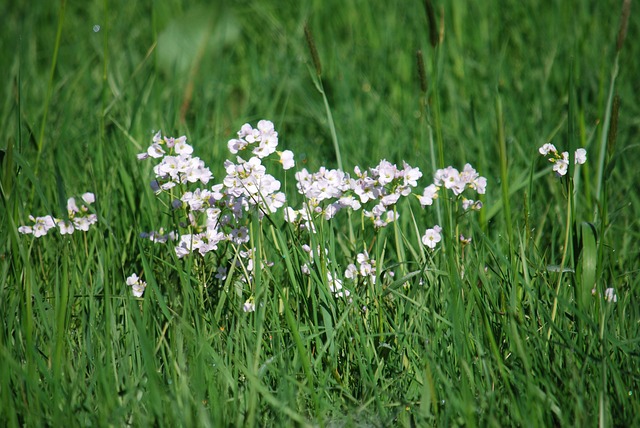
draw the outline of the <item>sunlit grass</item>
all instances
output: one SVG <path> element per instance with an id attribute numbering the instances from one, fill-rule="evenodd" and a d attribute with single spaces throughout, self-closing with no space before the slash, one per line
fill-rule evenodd
<path id="1" fill-rule="evenodd" d="M 423 2 L 393 5 L 356 2 L 261 2 L 194 6 L 175 1 L 153 4 L 103 2 L 80 8 L 67 2 L 11 2 L 1 8 L 7 18 L 0 35 L 6 78 L 1 85 L 0 313 L 4 316 L 0 334 L 0 418 L 7 426 L 76 425 L 290 426 L 569 425 L 632 426 L 640 424 L 640 336 L 638 232 L 637 149 L 639 105 L 635 96 L 638 71 L 637 19 L 622 5 L 563 2 L 542 7 L 512 1 L 473 5 L 433 2 L 434 19 L 427 19 Z M 257 210 L 244 217 L 249 241 L 244 246 L 222 241 L 214 254 L 178 256 L 174 243 L 155 244 L 140 233 L 175 229 L 186 218 L 150 189 L 153 162 L 136 160 L 160 129 L 163 135 L 184 135 L 219 183 L 225 176 L 224 159 L 235 160 L 226 143 L 244 123 L 257 124 L 263 117 L 272 121 L 279 134 L 278 151 L 292 150 L 297 165 L 286 172 L 277 161 L 263 163 L 281 184 L 289 206 L 303 210 L 307 201 L 296 189 L 295 171 L 374 169 L 383 158 L 401 168 L 404 161 L 423 172 L 418 186 L 394 206 L 398 220 L 376 229 L 361 210 L 341 211 L 331 220 L 316 217 L 312 234 L 285 220 L 282 209 L 262 217 Z M 431 206 L 419 202 L 437 170 L 453 164 L 460 170 L 469 162 L 487 182 L 480 212 L 468 212 L 444 188 Z M 40 238 L 17 232 L 34 215 L 71 220 L 67 199 L 87 192 L 97 195 L 88 210 L 99 218 L 88 230 L 62 236 L 55 228 Z M 560 152 L 586 148 L 585 165 L 567 164 L 567 174 L 560 178 L 538 149 L 549 142 Z M 142 298 L 135 298 L 125 280 L 135 272 L 146 284 Z M 436 225 L 442 227 L 442 240 L 429 248 L 434 235 L 423 236 Z M 312 35 L 317 58 L 311 53 L 305 30 Z M 422 54 L 424 73 L 420 75 L 415 52 Z M 250 272 L 246 249 L 254 248 Z M 629 18 L 626 41 L 620 27 Z M 224 264 L 227 278 L 216 276 Z"/>

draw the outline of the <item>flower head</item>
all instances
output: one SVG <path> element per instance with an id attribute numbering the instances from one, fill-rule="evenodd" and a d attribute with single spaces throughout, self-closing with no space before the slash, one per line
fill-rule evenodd
<path id="1" fill-rule="evenodd" d="M 254 299 L 253 297 L 248 298 L 243 305 L 243 310 L 245 313 L 254 312 L 256 308 L 255 304 Z"/>
<path id="2" fill-rule="evenodd" d="M 441 233 L 441 226 L 435 225 L 434 227 L 426 230 L 424 235 L 422 236 L 422 240 L 423 244 L 433 250 L 439 242 L 440 242 L 442 238 Z"/>
<path id="3" fill-rule="evenodd" d="M 575 155 L 575 163 L 578 164 L 584 164 L 586 161 L 586 151 L 584 148 L 580 148 L 576 150 Z"/>
<path id="4" fill-rule="evenodd" d="M 294 156 L 293 152 L 289 150 L 286 150 L 282 152 L 278 152 L 280 156 L 280 162 L 282 163 L 284 171 L 285 170 L 287 170 L 295 166 L 294 157 Z"/>
<path id="5" fill-rule="evenodd" d="M 608 288 L 605 290 L 605 294 L 604 297 L 605 301 L 614 303 L 617 302 L 617 296 L 614 288 Z"/>
<path id="6" fill-rule="evenodd" d="M 147 285 L 145 281 L 143 281 L 138 277 L 136 273 L 134 273 L 126 279 L 126 284 L 132 287 L 132 292 L 135 297 L 140 298 L 143 294 Z"/>
<path id="7" fill-rule="evenodd" d="M 539 153 L 544 156 L 548 156 L 549 162 L 553 164 L 553 171 L 559 176 L 567 175 L 569 163 L 569 153 L 565 151 L 566 152 L 559 153 L 555 146 L 549 142 L 539 148 Z M 574 154 L 574 164 L 584 164 L 586 161 L 586 150 L 583 148 L 578 148 Z"/>

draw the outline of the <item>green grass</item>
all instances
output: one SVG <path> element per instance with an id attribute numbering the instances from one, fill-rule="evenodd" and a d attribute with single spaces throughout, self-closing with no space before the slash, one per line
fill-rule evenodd
<path id="1" fill-rule="evenodd" d="M 424 2 L 293 1 L 227 2 L 102 2 L 77 4 L 64 1 L 2 3 L 0 109 L 0 244 L 0 420 L 5 425 L 326 426 L 639 426 L 640 418 L 640 286 L 638 169 L 640 132 L 638 14 L 632 9 L 625 43 L 617 45 L 622 2 L 433 2 L 442 42 L 435 47 L 430 42 Z M 220 284 L 213 279 L 218 258 L 176 257 L 172 248 L 139 238 L 140 232 L 176 226 L 149 187 L 151 164 L 136 160 L 159 128 L 167 135 L 185 135 L 218 180 L 223 176 L 228 142 L 243 123 L 272 119 L 280 135 L 280 148 L 294 151 L 297 169 L 375 167 L 381 159 L 418 166 L 423 173 L 420 192 L 438 167 L 470 163 L 489 181 L 481 212 L 459 218 L 446 200 L 424 210 L 414 199 L 398 204 L 399 221 L 378 232 L 362 225 L 359 213 L 317 223 L 318 235 L 299 234 L 277 214 L 263 220 L 251 219 L 251 244 L 272 266 L 257 264 L 251 284 L 239 291 L 233 279 Z M 64 237 L 55 232 L 38 239 L 16 232 L 30 214 L 64 216 L 67 197 L 94 191 L 99 223 L 88 232 Z M 329 291 L 325 272 L 341 274 L 366 247 L 379 270 L 396 273 L 352 288 L 351 300 L 336 299 Z M 556 178 L 536 149 L 548 141 L 562 150 L 587 147 L 588 160 L 569 181 Z M 445 228 L 445 241 L 433 253 L 420 244 L 421 233 L 438 222 Z M 304 244 L 326 248 L 328 256 L 315 255 L 313 275 L 303 275 Z M 143 299 L 134 299 L 124 280 L 135 271 L 148 283 Z M 301 206 L 291 171 L 279 175 L 291 206 Z M 305 37 L 305 24 L 313 36 L 323 73 L 319 76 Z M 423 52 L 427 87 L 422 91 L 415 53 Z M 241 307 L 250 294 L 256 299 L 256 312 L 244 313 Z M 617 304 L 603 301 L 608 286 L 616 289 Z M 474 238 L 465 248 L 456 241 L 459 232 Z M 612 114 L 615 95 L 619 96 L 618 114 Z"/>

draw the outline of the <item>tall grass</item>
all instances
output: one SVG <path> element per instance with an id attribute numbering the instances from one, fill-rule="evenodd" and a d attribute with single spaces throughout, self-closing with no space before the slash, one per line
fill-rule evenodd
<path id="1" fill-rule="evenodd" d="M 638 21 L 628 1 L 617 4 L 490 2 L 476 5 L 459 2 L 411 2 L 395 5 L 371 2 L 275 2 L 192 4 L 176 1 L 150 3 L 106 1 L 80 7 L 68 2 L 10 2 L 0 8 L 7 20 L 0 33 L 5 74 L 1 88 L 0 255 L 0 420 L 7 426 L 73 425 L 332 426 L 553 426 L 634 426 L 640 424 L 640 330 L 638 232 L 638 122 L 637 78 L 639 70 Z M 185 135 L 218 180 L 224 177 L 223 161 L 230 157 L 226 143 L 245 122 L 255 123 L 263 117 L 275 122 L 281 149 L 292 149 L 299 169 L 373 167 L 382 159 L 419 167 L 427 186 L 437 168 L 469 162 L 489 181 L 479 215 L 464 214 L 444 196 L 425 209 L 413 197 L 397 204 L 398 222 L 375 231 L 358 212 L 316 222 L 317 234 L 303 234 L 278 214 L 248 219 L 254 270 L 248 284 L 238 280 L 245 268 L 238 248 L 228 247 L 225 258 L 177 257 L 172 247 L 140 238 L 140 232 L 176 227 L 176 215 L 150 190 L 151 165 L 136 160 L 159 128 L 167 135 Z M 17 233 L 30 214 L 64 216 L 66 197 L 94 191 L 99 222 L 87 232 L 35 238 Z M 348 285 L 350 298 L 335 297 L 326 274 L 340 277 L 365 249 L 376 262 L 377 278 Z M 560 180 L 537 150 L 546 142 L 563 151 L 585 146 L 589 160 Z M 278 173 L 290 206 L 302 206 L 292 170 Z M 444 241 L 433 251 L 421 244 L 422 233 L 435 224 L 443 225 Z M 143 298 L 135 299 L 125 281 L 134 271 L 148 283 Z M 234 267 L 223 281 L 214 278 L 223 261 Z M 256 311 L 243 312 L 243 304 L 252 297 Z M 615 289 L 617 303 L 606 300 L 607 288 Z"/>

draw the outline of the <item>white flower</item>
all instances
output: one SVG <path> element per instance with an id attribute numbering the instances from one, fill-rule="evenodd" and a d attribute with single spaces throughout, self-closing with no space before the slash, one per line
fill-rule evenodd
<path id="1" fill-rule="evenodd" d="M 416 167 L 415 169 L 406 163 L 403 163 L 404 171 L 403 169 L 404 177 L 404 181 L 408 186 L 413 187 L 417 187 L 417 180 L 422 177 L 422 172 Z"/>
<path id="2" fill-rule="evenodd" d="M 301 272 L 306 275 L 310 275 L 311 273 L 310 269 L 307 263 L 304 263 L 301 267 Z"/>
<path id="3" fill-rule="evenodd" d="M 394 179 L 397 170 L 396 165 L 392 164 L 386 160 L 382 160 L 378 166 L 371 171 L 378 173 L 378 183 L 383 186 L 390 183 Z"/>
<path id="4" fill-rule="evenodd" d="M 578 164 L 584 164 L 586 161 L 586 151 L 584 148 L 580 148 L 575 151 L 575 163 Z"/>
<path id="5" fill-rule="evenodd" d="M 567 174 L 568 168 L 568 152 L 563 152 L 562 154 L 562 158 L 559 158 L 555 160 L 554 164 L 553 169 L 559 176 L 563 176 Z"/>
<path id="6" fill-rule="evenodd" d="M 18 232 L 22 234 L 32 234 L 33 232 L 33 228 L 30 226 L 23 225 L 18 228 Z"/>
<path id="7" fill-rule="evenodd" d="M 185 155 L 189 155 L 194 152 L 193 151 L 193 147 L 186 143 L 186 136 L 182 136 L 172 142 L 174 142 L 174 151 L 178 154 Z"/>
<path id="8" fill-rule="evenodd" d="M 147 153 L 146 153 L 148 157 L 156 158 L 160 158 L 164 155 L 165 151 L 162 148 L 160 144 L 156 143 L 150 145 L 147 150 Z M 144 154 L 139 154 L 138 157 L 140 159 L 145 159 Z"/>
<path id="9" fill-rule="evenodd" d="M 95 202 L 95 196 L 94 194 L 90 192 L 86 192 L 81 196 L 84 202 L 89 205 Z"/>
<path id="10" fill-rule="evenodd" d="M 435 248 L 438 242 L 440 242 L 442 238 L 441 233 L 441 226 L 436 225 L 432 228 L 426 230 L 424 236 L 423 234 L 422 240 L 423 244 L 431 249 Z"/>
<path id="11" fill-rule="evenodd" d="M 132 287 L 132 292 L 135 297 L 140 298 L 143 294 L 145 290 L 147 284 L 138 277 L 137 274 L 134 273 L 126 279 L 126 284 Z"/>
<path id="12" fill-rule="evenodd" d="M 556 148 L 553 144 L 549 143 L 545 143 L 542 147 L 539 148 L 539 153 L 544 156 L 545 156 L 550 153 L 557 153 L 557 149 Z"/>
<path id="13" fill-rule="evenodd" d="M 75 198 L 72 197 L 68 199 L 67 204 L 67 210 L 70 216 L 71 215 L 74 213 L 78 213 L 80 211 L 75 201 Z"/>
<path id="14" fill-rule="evenodd" d="M 253 298 L 253 296 L 246 301 L 245 302 L 243 306 L 243 310 L 245 313 L 254 312 L 256 308 L 255 305 Z"/>
<path id="15" fill-rule="evenodd" d="M 437 194 L 438 188 L 433 184 L 431 184 L 424 189 L 423 194 L 423 195 L 419 197 L 420 204 L 424 207 L 429 206 L 433 204 L 433 200 L 437 198 Z"/>
<path id="16" fill-rule="evenodd" d="M 617 302 L 617 296 L 614 288 L 607 288 L 605 291 L 604 299 L 608 302 L 613 302 L 613 303 Z"/>
<path id="17" fill-rule="evenodd" d="M 357 278 L 358 274 L 358 271 L 355 265 L 356 264 L 349 264 L 346 269 L 344 274 L 345 278 L 353 280 Z"/>
<path id="18" fill-rule="evenodd" d="M 287 170 L 295 166 L 294 157 L 294 156 L 293 152 L 289 150 L 286 150 L 282 152 L 279 152 L 280 158 L 280 162 L 282 163 L 284 171 L 285 170 Z"/>
<path id="19" fill-rule="evenodd" d="M 330 272 L 327 272 L 327 278 L 329 286 L 330 291 L 334 294 L 335 297 L 347 297 L 350 295 L 350 291 L 346 289 L 343 289 L 342 281 L 338 278 L 334 278 Z"/>
<path id="20" fill-rule="evenodd" d="M 71 234 L 73 233 L 75 229 L 73 223 L 64 220 L 56 219 L 56 223 L 59 229 L 60 234 L 63 235 L 67 234 Z"/>
<path id="21" fill-rule="evenodd" d="M 33 233 L 34 237 L 39 237 L 43 236 L 47 234 L 49 230 L 56 226 L 53 218 L 51 215 L 47 215 L 47 216 L 35 218 L 35 223 L 33 226 Z"/>
<path id="22" fill-rule="evenodd" d="M 472 188 L 476 190 L 478 194 L 485 194 L 486 190 L 487 179 L 484 177 L 479 176 L 481 177 L 476 178 L 470 185 Z"/>

